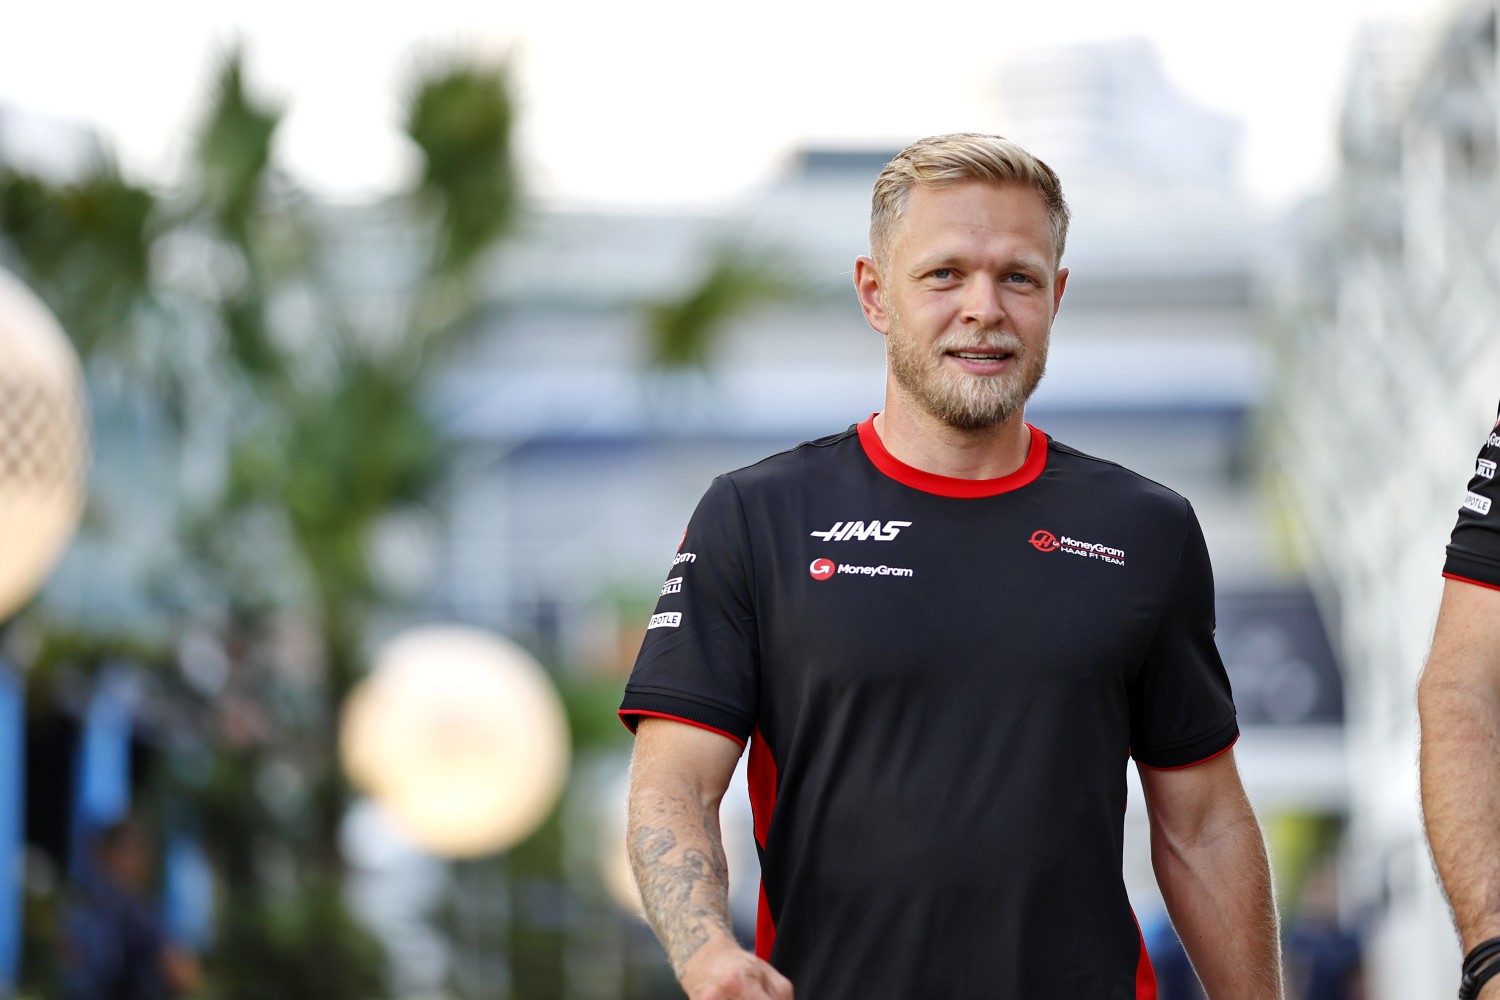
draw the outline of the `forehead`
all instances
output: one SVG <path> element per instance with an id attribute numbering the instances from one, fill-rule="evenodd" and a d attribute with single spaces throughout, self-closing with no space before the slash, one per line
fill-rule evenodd
<path id="1" fill-rule="evenodd" d="M 909 191 L 890 247 L 896 259 L 923 255 L 950 245 L 954 247 L 1002 247 L 1010 253 L 1029 252 L 1052 258 L 1053 242 L 1049 212 L 1040 192 L 1025 184 L 970 181 L 939 188 L 914 187 Z"/>

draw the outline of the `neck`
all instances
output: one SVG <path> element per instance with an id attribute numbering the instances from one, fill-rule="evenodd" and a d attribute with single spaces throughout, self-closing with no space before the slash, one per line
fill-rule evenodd
<path id="1" fill-rule="evenodd" d="M 874 419 L 875 429 L 887 451 L 903 463 L 926 472 L 957 479 L 976 480 L 1001 478 L 1016 472 L 1027 459 L 1031 437 L 1022 412 L 1001 424 L 973 430 L 964 430 L 945 424 L 895 393 L 887 393 L 886 409 Z"/>

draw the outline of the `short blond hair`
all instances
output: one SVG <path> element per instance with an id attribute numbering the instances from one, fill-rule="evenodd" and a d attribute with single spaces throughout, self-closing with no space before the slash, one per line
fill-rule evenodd
<path id="1" fill-rule="evenodd" d="M 1018 183 L 1029 185 L 1040 194 L 1048 212 L 1057 263 L 1062 260 L 1071 214 L 1062 192 L 1060 181 L 1051 167 L 1014 142 L 1001 136 L 976 133 L 957 133 L 924 138 L 906 147 L 884 166 L 874 185 L 869 233 L 870 255 L 882 267 L 891 236 L 902 215 L 909 192 L 914 185 L 935 190 L 968 181 L 981 181 L 999 184 Z"/>

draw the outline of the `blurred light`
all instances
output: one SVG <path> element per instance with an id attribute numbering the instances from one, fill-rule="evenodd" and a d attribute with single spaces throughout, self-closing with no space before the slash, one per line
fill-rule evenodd
<path id="1" fill-rule="evenodd" d="M 84 497 L 87 437 L 79 362 L 67 337 L 45 306 L 12 276 L 0 270 L 0 554 L 0 621 L 6 618 L 32 596 L 60 556 L 77 525 Z"/>
<path id="2" fill-rule="evenodd" d="M 546 672 L 523 650 L 505 639 L 470 627 L 421 627 L 395 639 L 380 652 L 373 673 L 352 692 L 344 708 L 340 745 L 344 766 L 352 783 L 369 794 L 389 812 L 394 822 L 424 848 L 449 857 L 472 857 L 503 850 L 529 836 L 550 814 L 566 781 L 570 738 L 562 703 Z"/>

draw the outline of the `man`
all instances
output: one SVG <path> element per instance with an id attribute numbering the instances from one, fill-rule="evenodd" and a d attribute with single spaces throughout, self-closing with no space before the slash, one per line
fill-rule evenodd
<path id="1" fill-rule="evenodd" d="M 1461 995 L 1500 999 L 1500 985 L 1487 978 L 1500 972 L 1500 929 L 1500 509 L 1500 486 L 1495 475 L 1500 459 L 1500 423 L 1499 419 L 1482 448 L 1447 551 L 1444 590 L 1428 660 L 1419 685 L 1421 793 L 1425 820 L 1432 852 L 1452 909 L 1466 957 L 1464 973 L 1474 979 Z"/>
<path id="2" fill-rule="evenodd" d="M 69 909 L 64 923 L 62 967 L 62 994 L 69 1000 L 163 1000 L 201 989 L 202 982 L 196 958 L 171 943 L 154 908 L 145 897 L 151 870 L 150 851 L 145 832 L 128 818 L 101 829 L 92 840 L 91 865 L 85 877 L 83 896 Z"/>
<path id="3" fill-rule="evenodd" d="M 1060 265 L 1069 215 L 1055 174 L 1023 149 L 999 137 L 964 134 L 922 140 L 896 156 L 875 182 L 869 255 L 856 261 L 855 285 L 866 320 L 887 339 L 886 408 L 863 423 L 715 480 L 691 520 L 625 694 L 621 714 L 636 730 L 628 844 L 646 910 L 689 997 L 815 1000 L 1113 1000 L 1155 996 L 1152 975 L 1120 876 L 1127 756 L 1141 761 L 1159 883 L 1185 943 L 1213 999 L 1281 997 L 1277 935 L 1264 845 L 1229 752 L 1238 733 L 1227 681 L 1213 642 L 1212 585 L 1204 542 L 1188 503 L 1170 490 L 1053 441 L 1024 422 L 1023 407 L 1044 372 L 1050 329 L 1069 275 Z M 717 805 L 745 742 L 763 884 L 754 955 L 730 935 Z"/>

